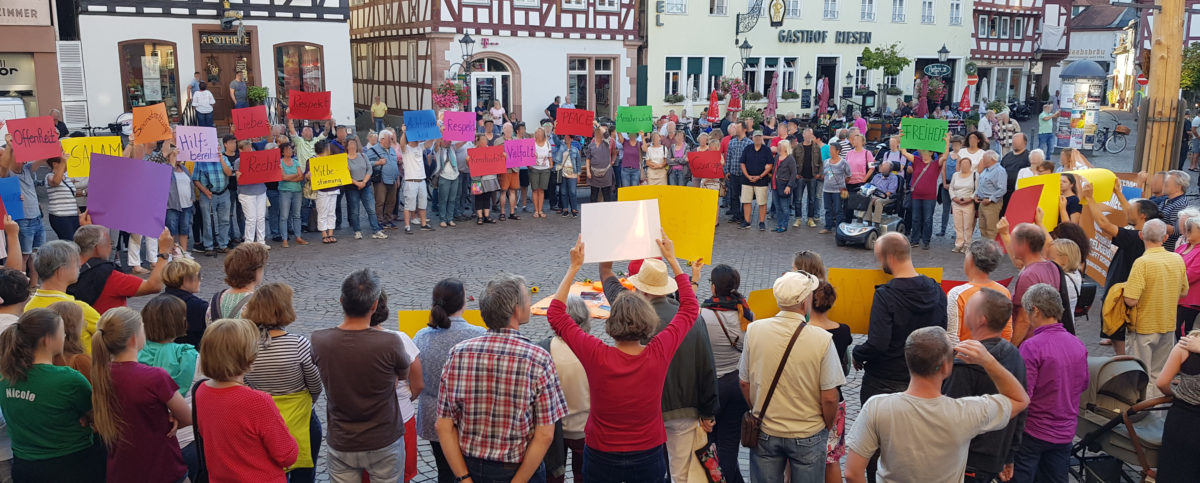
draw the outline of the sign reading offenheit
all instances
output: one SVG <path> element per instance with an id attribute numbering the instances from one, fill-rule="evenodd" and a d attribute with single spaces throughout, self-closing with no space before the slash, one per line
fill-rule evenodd
<path id="1" fill-rule="evenodd" d="M 6 122 L 6 126 L 13 139 L 13 153 L 18 163 L 58 157 L 63 154 L 54 120 L 50 115 L 32 118 L 13 119 Z"/>

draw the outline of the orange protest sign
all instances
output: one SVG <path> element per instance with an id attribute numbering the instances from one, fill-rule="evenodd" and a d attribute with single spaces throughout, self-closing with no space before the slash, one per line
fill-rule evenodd
<path id="1" fill-rule="evenodd" d="M 133 142 L 141 144 L 156 142 L 162 140 L 170 140 L 172 136 L 169 118 L 163 103 L 159 103 L 151 105 L 133 108 L 133 122 L 132 126 Z"/>

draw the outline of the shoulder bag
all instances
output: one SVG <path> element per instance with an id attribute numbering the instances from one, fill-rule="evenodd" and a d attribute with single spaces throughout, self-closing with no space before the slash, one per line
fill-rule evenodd
<path id="1" fill-rule="evenodd" d="M 196 449 L 198 467 L 196 476 L 191 479 L 191 483 L 208 483 L 209 479 L 206 462 L 203 442 L 197 416 L 197 389 L 209 379 L 201 379 L 194 384 L 191 389 L 192 399 L 192 405 L 191 412 L 194 435 L 194 442 Z"/>
<path id="2" fill-rule="evenodd" d="M 927 162 L 925 168 L 912 182 L 909 189 L 905 191 L 903 199 L 903 206 L 908 207 L 912 206 L 912 194 L 919 185 L 919 183 L 931 169 L 931 163 Z"/>
<path id="3" fill-rule="evenodd" d="M 768 407 L 784 369 L 785 364 L 798 337 L 807 324 L 806 320 L 799 325 L 791 337 L 781 359 L 769 388 L 758 416 L 754 416 L 753 407 L 742 415 L 740 439 L 743 447 L 750 448 L 757 448 L 758 438 L 761 431 L 762 418 Z"/>
<path id="4" fill-rule="evenodd" d="M 382 179 L 382 166 L 375 166 L 373 160 L 372 162 L 371 168 L 372 172 L 370 179 L 370 183 L 379 183 Z M 371 147 L 372 154 L 376 156 L 376 162 L 380 159 L 384 159 L 386 164 L 386 154 L 380 151 L 380 149 L 378 145 Z"/>
<path id="5" fill-rule="evenodd" d="M 715 311 L 710 310 L 709 314 L 701 311 L 701 315 L 706 321 L 713 320 L 720 327 L 731 347 L 740 353 L 742 350 L 738 345 L 740 338 L 735 339 L 731 335 L 721 319 L 716 313 Z"/>
<path id="6" fill-rule="evenodd" d="M 228 289 L 223 289 L 212 296 L 209 307 L 211 321 L 219 320 L 227 317 L 228 314 L 223 313 L 220 306 L 223 296 Z M 246 296 L 236 304 L 231 311 L 231 314 L 240 314 L 240 312 L 249 300 L 250 296 Z"/>

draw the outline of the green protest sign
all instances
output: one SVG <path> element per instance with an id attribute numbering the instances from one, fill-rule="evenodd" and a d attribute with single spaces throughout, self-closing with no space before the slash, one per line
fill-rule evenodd
<path id="1" fill-rule="evenodd" d="M 653 114 L 650 106 L 618 106 L 616 121 L 616 132 L 627 133 L 648 132 L 653 130 Z"/>
<path id="2" fill-rule="evenodd" d="M 901 149 L 910 149 L 925 150 L 937 152 L 944 152 L 946 147 L 945 136 L 948 130 L 948 120 L 936 119 L 904 118 L 900 121 L 902 134 L 901 143 Z"/>

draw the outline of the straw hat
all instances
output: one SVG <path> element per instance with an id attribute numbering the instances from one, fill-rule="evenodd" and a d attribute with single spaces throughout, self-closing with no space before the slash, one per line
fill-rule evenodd
<path id="1" fill-rule="evenodd" d="M 627 280 L 640 292 L 653 295 L 667 295 L 676 292 L 678 288 L 676 281 L 668 275 L 666 265 L 663 261 L 656 259 L 645 259 L 641 265 L 637 274 L 629 277 Z"/>
<path id="2" fill-rule="evenodd" d="M 819 284 L 819 280 L 814 276 L 808 273 L 801 271 L 792 271 L 784 274 L 773 283 L 773 293 L 779 306 L 792 306 L 799 305 L 812 294 Z"/>

